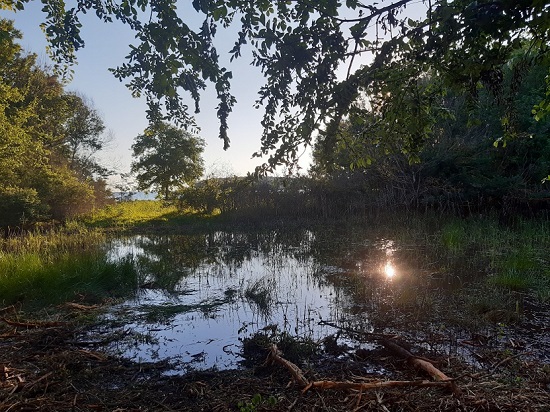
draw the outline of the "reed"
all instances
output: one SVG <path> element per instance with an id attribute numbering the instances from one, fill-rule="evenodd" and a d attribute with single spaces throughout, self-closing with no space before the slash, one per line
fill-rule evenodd
<path id="1" fill-rule="evenodd" d="M 78 223 L 71 223 L 65 226 L 46 232 L 38 231 L 10 237 L 0 240 L 0 305 L 19 303 L 30 309 L 35 309 L 50 305 L 71 301 L 90 303 L 96 303 L 108 298 L 117 298 L 133 292 L 136 287 L 137 279 L 135 266 L 131 257 L 115 261 L 110 259 L 103 247 L 105 236 L 98 231 L 87 229 Z"/>

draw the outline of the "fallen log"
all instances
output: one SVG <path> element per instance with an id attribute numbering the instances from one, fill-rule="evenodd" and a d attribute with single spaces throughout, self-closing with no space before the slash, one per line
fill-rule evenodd
<path id="1" fill-rule="evenodd" d="M 449 388 L 455 396 L 459 396 L 463 393 L 458 387 L 452 378 L 450 378 L 428 361 L 415 356 L 410 352 L 396 343 L 387 339 L 383 339 L 379 342 L 389 350 L 398 356 L 403 358 L 411 365 L 424 371 L 437 381 L 446 383 Z"/>

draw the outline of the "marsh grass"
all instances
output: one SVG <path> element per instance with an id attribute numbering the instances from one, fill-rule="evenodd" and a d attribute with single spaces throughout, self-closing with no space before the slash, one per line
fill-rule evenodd
<path id="1" fill-rule="evenodd" d="M 249 284 L 244 291 L 244 296 L 249 303 L 255 305 L 263 316 L 268 316 L 271 312 L 274 299 L 272 293 L 275 289 L 274 280 L 265 278 L 261 278 Z"/>
<path id="2" fill-rule="evenodd" d="M 46 232 L 34 232 L 10 237 L 0 240 L 0 305 L 19 303 L 30 309 L 37 309 L 45 306 L 71 301 L 95 303 L 107 298 L 118 298 L 135 290 L 137 282 L 136 269 L 132 258 L 128 257 L 117 261 L 111 261 L 102 246 L 106 237 L 98 231 L 90 230 L 77 223 L 72 222 L 65 226 Z"/>
<path id="3" fill-rule="evenodd" d="M 459 253 L 463 252 L 468 242 L 468 236 L 466 228 L 466 224 L 462 221 L 453 221 L 441 228 L 441 240 L 443 244 L 448 251 L 452 253 Z"/>
<path id="4" fill-rule="evenodd" d="M 103 254 L 88 253 L 77 256 L 66 254 L 52 260 L 44 258 L 37 254 L 5 257 L 0 260 L 0 299 L 4 306 L 18 302 L 29 308 L 34 309 L 70 301 L 97 303 L 107 298 L 120 298 L 134 290 L 136 286 L 136 275 L 133 262 L 129 257 L 117 262 L 108 262 Z"/>

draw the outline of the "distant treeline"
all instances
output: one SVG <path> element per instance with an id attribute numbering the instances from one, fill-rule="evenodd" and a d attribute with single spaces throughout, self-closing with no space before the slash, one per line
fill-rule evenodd
<path id="1" fill-rule="evenodd" d="M 256 181 L 238 177 L 206 179 L 180 192 L 176 202 L 181 209 L 191 208 L 208 214 L 217 211 L 228 217 L 243 220 L 261 220 L 267 218 L 284 219 L 293 218 L 302 219 L 313 218 L 330 219 L 355 216 L 372 216 L 379 213 L 415 211 L 445 213 L 463 216 L 482 213 L 493 213 L 509 217 L 516 215 L 527 216 L 548 215 L 550 208 L 550 194 L 540 183 L 531 190 L 497 190 L 494 186 L 482 187 L 455 185 L 439 176 L 430 175 L 431 168 L 425 165 L 410 166 L 405 162 L 396 162 L 401 168 L 401 173 L 389 176 L 376 169 L 366 172 L 360 171 L 322 178 L 298 177 L 288 177 L 266 178 Z"/>

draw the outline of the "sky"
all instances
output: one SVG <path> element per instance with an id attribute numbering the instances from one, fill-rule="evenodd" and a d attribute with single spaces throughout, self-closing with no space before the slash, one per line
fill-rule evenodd
<path id="1" fill-rule="evenodd" d="M 146 117 L 146 104 L 144 98 L 133 98 L 123 82 L 116 79 L 107 69 L 124 63 L 124 58 L 130 51 L 129 45 L 136 42 L 130 29 L 120 23 L 105 24 L 94 15 L 87 14 L 81 19 L 83 26 L 81 35 L 85 42 L 85 47 L 77 52 L 78 65 L 73 67 L 74 77 L 66 87 L 66 91 L 77 91 L 91 100 L 94 106 L 102 116 L 108 130 L 112 135 L 113 141 L 100 157 L 105 166 L 115 167 L 118 173 L 126 173 L 130 171 L 131 157 L 131 146 L 135 137 L 143 132 L 148 124 Z M 196 116 L 197 122 L 202 131 L 197 134 L 205 140 L 206 146 L 203 156 L 207 173 L 213 172 L 221 176 L 231 174 L 244 175 L 248 172 L 253 172 L 255 167 L 263 163 L 263 159 L 251 158 L 252 154 L 260 148 L 262 110 L 252 108 L 263 78 L 260 72 L 250 65 L 250 60 L 240 59 L 231 68 L 234 76 L 232 86 L 237 102 L 229 119 L 229 134 L 231 141 L 231 146 L 227 151 L 223 151 L 223 142 L 218 138 L 219 126 L 215 108 L 218 103 L 212 86 L 201 97 L 201 113 Z M 46 40 L 39 26 L 44 20 L 40 2 L 30 2 L 23 11 L 15 13 L 1 10 L 0 16 L 14 20 L 16 28 L 22 32 L 23 37 L 20 43 L 25 51 L 36 53 L 42 63 L 49 61 L 46 52 Z M 311 158 L 308 154 L 304 168 Z M 228 39 L 232 45 L 235 39 Z M 195 107 L 189 99 L 190 107 Z"/>
<path id="2" fill-rule="evenodd" d="M 87 97 L 102 116 L 106 126 L 113 139 L 110 145 L 100 156 L 103 165 L 116 170 L 117 174 L 129 172 L 131 163 L 131 146 L 135 137 L 143 132 L 147 125 L 145 99 L 132 98 L 129 90 L 109 72 L 107 68 L 113 68 L 123 63 L 130 50 L 129 45 L 136 42 L 130 29 L 119 22 L 108 24 L 101 22 L 92 12 L 80 17 L 83 24 L 81 35 L 85 42 L 85 47 L 77 52 L 78 65 L 74 67 L 74 77 L 66 87 L 66 91 L 76 91 Z M 195 117 L 200 128 L 199 136 L 205 140 L 206 146 L 203 156 L 207 173 L 213 173 L 219 176 L 244 175 L 268 159 L 251 157 L 260 147 L 262 109 L 255 109 L 253 105 L 263 81 L 263 76 L 256 67 L 250 65 L 251 58 L 245 55 L 232 63 L 230 69 L 233 73 L 232 92 L 238 100 L 229 118 L 229 135 L 232 145 L 227 151 L 223 151 L 223 143 L 218 137 L 219 126 L 215 108 L 218 105 L 212 85 L 201 96 L 201 113 Z M 47 62 L 46 40 L 38 24 L 44 21 L 44 15 L 41 11 L 41 2 L 30 1 L 22 11 L 16 13 L 0 10 L 0 16 L 14 20 L 16 28 L 22 32 L 24 38 L 19 42 L 26 51 L 36 53 L 42 62 Z M 222 43 L 216 45 L 221 56 L 232 47 L 237 37 L 217 34 Z M 311 161 L 311 150 L 305 150 L 300 159 L 300 165 L 305 173 Z M 184 2 L 181 12 L 197 16 L 197 24 L 203 20 L 192 8 L 190 2 Z M 193 108 L 193 103 L 189 99 L 189 106 Z M 111 183 L 117 183 L 115 178 Z"/>

